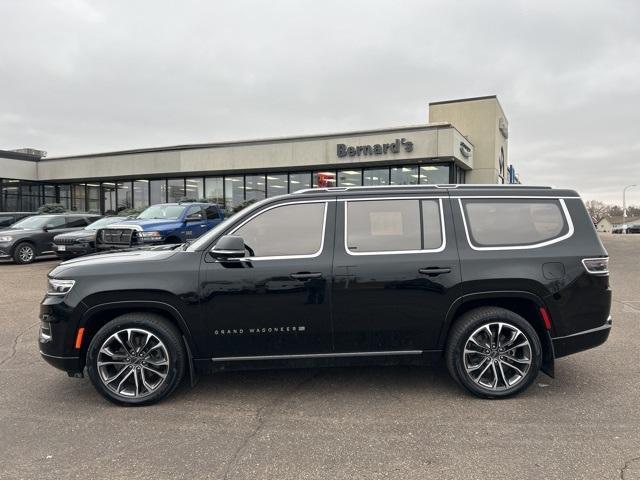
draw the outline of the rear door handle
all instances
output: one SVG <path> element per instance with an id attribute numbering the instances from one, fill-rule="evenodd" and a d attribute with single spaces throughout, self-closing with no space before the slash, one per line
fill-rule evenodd
<path id="1" fill-rule="evenodd" d="M 425 268 L 421 268 L 418 270 L 420 274 L 422 274 L 430 276 L 438 276 L 436 275 L 451 273 L 451 268 L 449 267 L 427 267 Z"/>
<path id="2" fill-rule="evenodd" d="M 319 272 L 300 272 L 298 273 L 294 273 L 289 275 L 291 279 L 302 280 L 306 280 L 310 279 L 321 278 L 323 273 Z"/>

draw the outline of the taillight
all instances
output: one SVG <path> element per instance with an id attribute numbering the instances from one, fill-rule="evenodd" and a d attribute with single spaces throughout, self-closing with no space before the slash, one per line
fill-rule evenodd
<path id="1" fill-rule="evenodd" d="M 583 259 L 582 262 L 587 272 L 591 274 L 598 275 L 605 275 L 609 274 L 608 261 L 610 260 L 606 257 L 602 258 L 591 258 Z"/>

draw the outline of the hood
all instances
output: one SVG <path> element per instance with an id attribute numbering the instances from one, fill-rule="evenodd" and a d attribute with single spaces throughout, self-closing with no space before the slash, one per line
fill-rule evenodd
<path id="1" fill-rule="evenodd" d="M 139 249 L 127 251 L 115 251 L 106 253 L 94 254 L 80 257 L 63 262 L 51 271 L 50 276 L 55 277 L 59 275 L 66 277 L 74 274 L 74 272 L 82 272 L 85 268 L 96 272 L 96 267 L 107 268 L 135 268 L 135 264 L 141 262 L 164 261 L 176 254 L 176 250 L 148 248 L 150 249 Z"/>
<path id="2" fill-rule="evenodd" d="M 105 227 L 106 229 L 115 228 L 125 227 L 126 226 L 135 229 L 138 227 L 145 231 L 152 230 L 159 227 L 171 225 L 178 225 L 182 223 L 180 220 L 172 219 L 141 219 L 137 220 L 128 220 L 111 224 Z"/>
<path id="3" fill-rule="evenodd" d="M 95 239 L 96 234 L 96 230 L 86 230 L 81 230 L 75 231 L 59 234 L 54 237 L 54 241 L 59 238 L 72 239 L 79 239 L 83 238 L 90 239 Z"/>

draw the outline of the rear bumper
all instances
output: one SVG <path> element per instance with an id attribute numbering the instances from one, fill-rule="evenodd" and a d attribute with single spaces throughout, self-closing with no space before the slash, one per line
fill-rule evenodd
<path id="1" fill-rule="evenodd" d="M 580 332 L 567 336 L 552 338 L 555 358 L 562 357 L 598 346 L 602 344 L 608 339 L 612 325 L 612 319 L 610 315 L 605 324 L 599 327 Z"/>

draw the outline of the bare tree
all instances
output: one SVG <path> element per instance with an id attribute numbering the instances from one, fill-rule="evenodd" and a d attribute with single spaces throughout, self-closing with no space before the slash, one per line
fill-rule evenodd
<path id="1" fill-rule="evenodd" d="M 597 223 L 605 217 L 610 215 L 611 206 L 607 205 L 602 202 L 594 200 L 590 200 L 585 202 L 586 208 L 594 223 Z"/>

